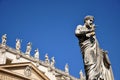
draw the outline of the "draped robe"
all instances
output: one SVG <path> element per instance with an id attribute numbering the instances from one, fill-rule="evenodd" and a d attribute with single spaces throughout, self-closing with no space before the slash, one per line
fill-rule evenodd
<path id="1" fill-rule="evenodd" d="M 84 65 L 86 76 L 86 80 L 114 80 L 112 71 L 110 62 L 108 57 L 107 52 L 106 52 L 100 48 L 97 40 L 95 35 L 95 31 L 92 31 L 85 26 L 86 25 L 82 26 L 80 25 L 78 26 L 77 27 L 75 33 L 78 38 L 79 42 L 79 43 L 81 50 L 83 58 Z"/>

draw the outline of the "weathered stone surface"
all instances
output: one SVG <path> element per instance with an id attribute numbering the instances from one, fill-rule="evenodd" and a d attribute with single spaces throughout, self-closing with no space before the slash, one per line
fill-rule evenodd
<path id="1" fill-rule="evenodd" d="M 110 61 L 109 61 L 107 53 L 100 48 L 98 42 L 96 38 L 95 31 L 95 24 L 93 23 L 94 21 L 94 17 L 92 16 L 86 16 L 84 20 L 84 25 L 82 26 L 83 25 L 78 25 L 75 31 L 75 34 L 79 41 L 79 43 L 81 50 L 83 58 L 85 71 L 86 75 L 86 80 L 114 80 L 112 71 Z"/>

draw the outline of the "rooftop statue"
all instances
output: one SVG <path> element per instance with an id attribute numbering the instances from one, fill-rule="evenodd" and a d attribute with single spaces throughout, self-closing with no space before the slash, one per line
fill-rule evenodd
<path id="1" fill-rule="evenodd" d="M 6 45 L 7 38 L 7 34 L 3 34 L 5 35 L 2 35 L 2 45 Z"/>
<path id="2" fill-rule="evenodd" d="M 34 58 L 38 60 L 39 60 L 39 50 L 37 48 L 35 51 Z"/>
<path id="3" fill-rule="evenodd" d="M 45 63 L 48 64 L 49 64 L 50 61 L 47 53 L 45 55 Z"/>
<path id="4" fill-rule="evenodd" d="M 32 47 L 32 43 L 30 42 L 27 44 L 26 53 L 24 54 L 29 55 L 30 55 L 30 54 Z"/>
<path id="5" fill-rule="evenodd" d="M 65 72 L 69 74 L 69 67 L 67 63 L 65 66 Z"/>
<path id="6" fill-rule="evenodd" d="M 20 50 L 21 46 L 21 42 L 20 39 L 16 39 L 16 50 Z"/>
<path id="7" fill-rule="evenodd" d="M 80 78 L 81 80 L 85 80 L 84 74 L 83 73 L 81 69 L 79 73 L 80 74 Z"/>
<path id="8" fill-rule="evenodd" d="M 107 52 L 103 51 L 99 46 L 97 39 L 96 40 L 95 30 L 94 17 L 92 16 L 86 16 L 84 20 L 84 25 L 78 25 L 75 31 L 75 34 L 79 41 L 79 43 L 81 50 L 83 58 L 85 71 L 86 75 L 86 80 L 114 80 L 112 71 L 110 62 L 108 58 Z"/>
<path id="9" fill-rule="evenodd" d="M 55 58 L 53 56 L 51 59 L 51 66 L 54 67 L 55 62 Z"/>

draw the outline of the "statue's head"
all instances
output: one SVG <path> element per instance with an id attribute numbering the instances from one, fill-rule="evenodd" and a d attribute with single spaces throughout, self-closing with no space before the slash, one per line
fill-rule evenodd
<path id="1" fill-rule="evenodd" d="M 94 20 L 94 17 L 89 15 L 84 18 L 84 22 L 86 25 L 90 25 L 93 24 Z"/>

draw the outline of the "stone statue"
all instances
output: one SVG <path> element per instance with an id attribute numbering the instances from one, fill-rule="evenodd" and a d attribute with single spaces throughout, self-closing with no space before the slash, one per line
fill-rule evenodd
<path id="1" fill-rule="evenodd" d="M 65 66 L 65 71 L 68 75 L 69 73 L 69 67 L 67 63 Z"/>
<path id="2" fill-rule="evenodd" d="M 85 71 L 86 75 L 86 80 L 114 80 L 112 71 L 110 62 L 108 58 L 107 52 L 103 51 L 99 46 L 98 42 L 95 35 L 95 24 L 93 23 L 94 21 L 94 17 L 92 16 L 86 16 L 84 20 L 84 25 L 82 26 L 83 25 L 78 25 L 75 31 L 75 34 L 79 41 L 79 43 L 81 50 L 83 58 Z"/>
<path id="3" fill-rule="evenodd" d="M 6 45 L 7 38 L 7 34 L 3 34 L 5 35 L 2 35 L 2 45 Z"/>
<path id="4" fill-rule="evenodd" d="M 39 60 L 39 50 L 37 48 L 35 51 L 34 58 L 37 60 Z"/>
<path id="5" fill-rule="evenodd" d="M 55 61 L 54 57 L 52 57 L 51 60 L 51 66 L 54 67 Z"/>
<path id="6" fill-rule="evenodd" d="M 20 39 L 16 39 L 16 50 L 20 50 L 21 46 L 21 42 Z"/>
<path id="7" fill-rule="evenodd" d="M 80 78 L 81 80 L 85 80 L 85 78 L 81 69 L 79 73 L 80 74 Z"/>
<path id="8" fill-rule="evenodd" d="M 45 63 L 48 64 L 49 64 L 50 61 L 49 60 L 48 54 L 46 52 L 45 57 Z"/>
<path id="9" fill-rule="evenodd" d="M 30 54 L 32 47 L 32 43 L 30 42 L 27 44 L 26 53 L 24 54 L 29 55 L 30 55 Z"/>

